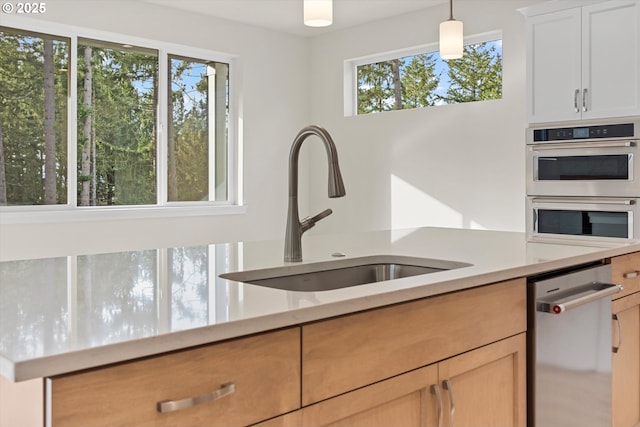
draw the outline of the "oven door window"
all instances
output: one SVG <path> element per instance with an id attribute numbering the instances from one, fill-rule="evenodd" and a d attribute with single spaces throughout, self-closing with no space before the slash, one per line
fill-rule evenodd
<path id="1" fill-rule="evenodd" d="M 556 234 L 586 236 L 629 238 L 629 212 L 615 212 L 580 210 L 565 210 L 537 209 L 537 229 L 538 233 L 547 234 Z"/>
<path id="2" fill-rule="evenodd" d="M 571 156 L 563 156 L 537 157 L 538 175 L 538 181 L 567 180 L 630 180 L 629 163 L 630 158 L 628 154 L 622 154 L 620 155 Z"/>

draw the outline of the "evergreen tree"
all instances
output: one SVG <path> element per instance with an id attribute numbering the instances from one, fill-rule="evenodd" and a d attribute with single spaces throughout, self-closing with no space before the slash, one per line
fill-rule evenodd
<path id="1" fill-rule="evenodd" d="M 437 89 L 440 79 L 438 75 L 436 75 L 435 68 L 436 61 L 433 54 L 423 54 L 414 56 L 406 67 L 402 79 L 404 108 L 415 108 L 431 106 L 435 105 L 435 90 Z"/>
<path id="2" fill-rule="evenodd" d="M 358 114 L 364 114 L 374 112 L 387 111 L 393 109 L 394 103 L 393 74 L 391 61 L 363 65 L 358 67 Z"/>
<path id="3" fill-rule="evenodd" d="M 467 45 L 464 49 L 464 54 L 462 58 L 448 61 L 448 74 L 450 81 L 450 85 L 445 95 L 439 98 L 449 104 L 496 99 L 502 98 L 502 63 L 501 56 L 496 50 L 495 46 L 490 46 L 482 44 Z"/>

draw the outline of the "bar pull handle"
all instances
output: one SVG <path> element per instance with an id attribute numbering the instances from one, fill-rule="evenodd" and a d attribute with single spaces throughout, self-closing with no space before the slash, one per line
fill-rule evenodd
<path id="1" fill-rule="evenodd" d="M 623 278 L 627 279 L 638 278 L 636 277 L 640 276 L 640 271 L 636 271 L 638 270 L 626 273 L 623 274 Z"/>
<path id="2" fill-rule="evenodd" d="M 609 205 L 632 206 L 636 203 L 634 199 L 602 198 L 577 198 L 555 197 L 536 197 L 532 198 L 532 203 L 555 203 L 578 204 L 605 204 Z"/>
<path id="3" fill-rule="evenodd" d="M 235 392 L 235 383 L 225 383 L 218 389 L 212 392 L 199 396 L 180 400 L 170 401 L 162 401 L 157 403 L 157 411 L 161 413 L 167 413 L 189 408 L 216 400 Z"/>
<path id="4" fill-rule="evenodd" d="M 450 410 L 449 427 L 454 427 L 454 419 L 455 407 L 454 396 L 452 386 L 450 380 L 444 380 L 443 383 L 443 388 L 448 391 L 449 395 L 450 403 Z"/>
<path id="5" fill-rule="evenodd" d="M 613 346 L 612 349 L 613 353 L 618 353 L 620 350 L 622 343 L 622 324 L 620 319 L 617 314 L 613 314 L 612 317 L 613 320 L 616 321 L 618 333 L 618 341 L 617 346 Z"/>
<path id="6" fill-rule="evenodd" d="M 582 104 L 582 108 L 583 112 L 587 112 L 588 110 L 587 105 L 588 93 L 588 89 L 584 87 L 583 91 Z"/>
<path id="7" fill-rule="evenodd" d="M 625 148 L 634 147 L 638 144 L 636 140 L 615 140 L 613 141 L 601 141 L 583 142 L 561 143 L 555 143 L 537 144 L 529 146 L 529 151 L 534 152 L 557 150 L 562 150 L 566 149 L 571 150 L 581 149 L 604 148 Z"/>
<path id="8" fill-rule="evenodd" d="M 623 290 L 622 286 L 613 284 L 593 283 L 586 286 L 582 286 L 575 289 L 575 293 L 583 293 L 590 290 L 595 290 L 595 292 L 567 301 L 559 302 L 553 302 L 537 301 L 537 311 L 556 314 L 560 314 L 564 312 L 615 294 Z"/>
<path id="9" fill-rule="evenodd" d="M 581 112 L 580 111 L 578 104 L 578 97 L 580 93 L 580 89 L 576 89 L 574 93 L 574 111 L 577 113 Z"/>
<path id="10" fill-rule="evenodd" d="M 435 395 L 436 396 L 437 404 L 438 427 L 443 427 L 443 404 L 441 392 L 439 387 L 437 384 L 433 384 L 432 386 L 431 384 L 431 393 Z"/>

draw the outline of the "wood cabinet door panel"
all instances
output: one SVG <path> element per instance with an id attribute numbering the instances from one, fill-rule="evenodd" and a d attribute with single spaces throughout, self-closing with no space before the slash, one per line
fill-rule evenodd
<path id="1" fill-rule="evenodd" d="M 526 423 L 526 334 L 521 334 L 444 361 L 439 364 L 439 379 L 445 390 L 445 425 L 454 425 L 458 427 L 524 427 Z M 451 411 L 453 401 L 455 410 Z"/>
<path id="2" fill-rule="evenodd" d="M 438 404 L 436 395 L 431 392 L 431 385 L 437 384 L 437 367 L 432 365 L 369 386 L 307 407 L 302 410 L 303 420 L 301 424 L 305 427 L 437 427 L 437 410 Z"/>
<path id="3" fill-rule="evenodd" d="M 620 348 L 613 354 L 612 367 L 612 380 L 613 426 L 618 427 L 635 427 L 640 426 L 640 291 L 630 296 L 614 301 L 613 306 L 613 313 L 617 318 L 613 326 L 613 345 Z"/>
<path id="4" fill-rule="evenodd" d="M 134 425 L 138 427 L 191 426 L 220 426 L 228 427 L 249 425 L 299 408 L 300 396 L 300 328 L 268 333 L 95 370 L 53 378 L 49 382 L 49 392 L 52 397 L 52 422 L 55 427 L 114 427 Z M 157 409 L 157 402 L 179 400 L 204 395 L 218 389 L 225 383 L 234 383 L 235 392 L 217 400 L 169 413 L 160 413 Z"/>

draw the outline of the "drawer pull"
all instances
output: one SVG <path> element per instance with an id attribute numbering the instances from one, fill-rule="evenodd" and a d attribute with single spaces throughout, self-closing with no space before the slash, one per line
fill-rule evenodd
<path id="1" fill-rule="evenodd" d="M 157 412 L 163 413 L 172 412 L 192 407 L 212 401 L 234 393 L 235 389 L 235 383 L 225 383 L 218 390 L 196 397 L 172 401 L 162 401 L 157 403 Z"/>
<path id="2" fill-rule="evenodd" d="M 629 273 L 624 273 L 623 276 L 625 279 L 629 279 L 636 278 L 640 275 L 640 271 L 635 270 L 637 271 L 627 272 Z"/>
<path id="3" fill-rule="evenodd" d="M 432 386 L 431 384 L 431 393 L 435 395 L 437 400 L 437 411 L 438 423 L 438 427 L 442 427 L 443 419 L 443 406 L 442 397 L 439 386 L 437 384 L 433 384 Z"/>
<path id="4" fill-rule="evenodd" d="M 622 343 L 622 324 L 618 315 L 614 314 L 612 317 L 613 320 L 616 321 L 618 333 L 618 345 L 612 347 L 612 352 L 617 354 L 620 350 Z"/>
<path id="5" fill-rule="evenodd" d="M 454 427 L 454 419 L 455 407 L 453 391 L 452 385 L 450 380 L 447 380 L 443 381 L 443 388 L 448 391 L 449 395 L 450 405 L 450 410 L 449 427 Z"/>

